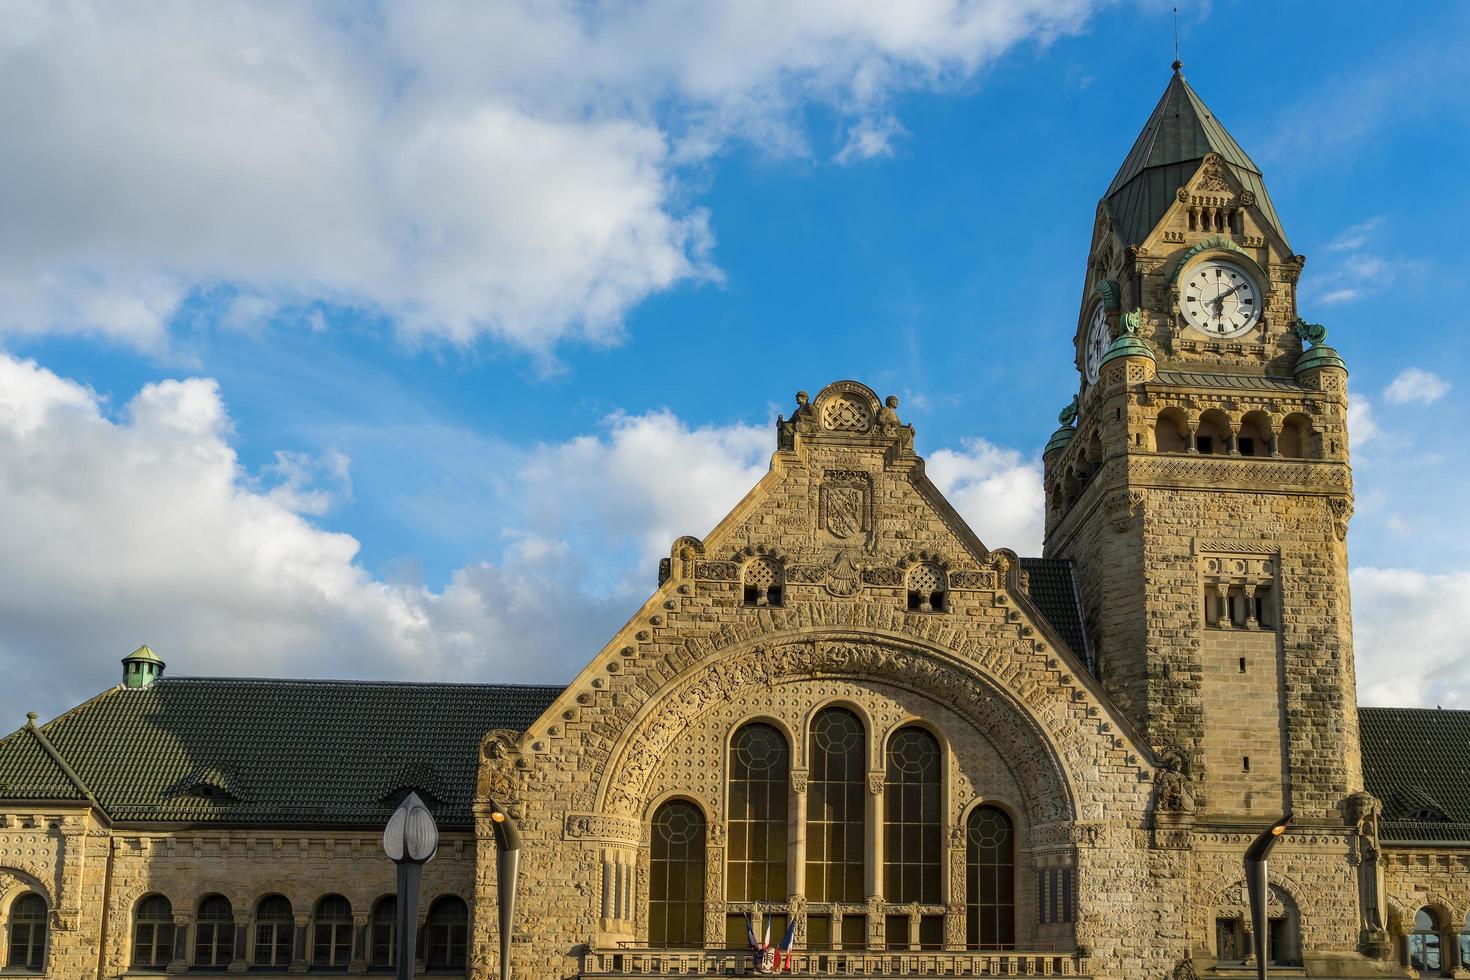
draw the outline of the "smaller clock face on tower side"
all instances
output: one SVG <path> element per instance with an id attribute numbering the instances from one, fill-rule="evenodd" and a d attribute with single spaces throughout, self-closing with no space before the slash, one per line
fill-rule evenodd
<path id="1" fill-rule="evenodd" d="M 1230 263 L 1219 261 L 1205 261 L 1192 268 L 1183 280 L 1180 298 L 1181 311 L 1192 326 L 1211 337 L 1230 338 L 1241 336 L 1255 326 L 1260 318 L 1262 305 L 1260 289 L 1244 270 Z"/>
<path id="2" fill-rule="evenodd" d="M 1084 346 L 1084 372 L 1088 384 L 1096 384 L 1100 371 L 1102 359 L 1111 342 L 1107 325 L 1105 307 L 1101 301 L 1094 305 L 1088 321 L 1088 326 Z"/>

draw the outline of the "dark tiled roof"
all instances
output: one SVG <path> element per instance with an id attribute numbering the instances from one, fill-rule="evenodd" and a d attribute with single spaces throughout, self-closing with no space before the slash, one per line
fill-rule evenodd
<path id="1" fill-rule="evenodd" d="M 1259 168 L 1217 120 L 1181 74 L 1175 73 L 1105 194 L 1116 227 L 1126 246 L 1140 243 L 1175 200 L 1175 192 L 1193 176 L 1202 158 L 1211 151 L 1219 154 L 1243 186 L 1253 192 L 1262 218 L 1286 241 L 1283 230 Z"/>
<path id="2" fill-rule="evenodd" d="M 1470 711 L 1411 708 L 1359 708 L 1359 718 L 1364 777 L 1367 790 L 1384 803 L 1382 834 L 1388 840 L 1470 841 Z"/>
<path id="3" fill-rule="evenodd" d="M 36 730 L 29 724 L 0 742 L 0 798 L 57 801 L 86 801 L 85 793 L 47 750 Z"/>
<path id="4" fill-rule="evenodd" d="M 1083 625 L 1080 599 L 1074 563 L 1067 559 L 1020 558 L 1022 569 L 1027 573 L 1028 596 L 1070 648 L 1089 668 L 1093 667 Z"/>
<path id="5" fill-rule="evenodd" d="M 490 729 L 526 730 L 562 691 L 560 687 L 164 677 L 146 688 L 114 688 L 41 727 L 46 737 L 115 820 L 279 825 L 302 824 L 380 825 L 391 814 L 394 793 L 406 787 L 429 791 L 436 816 L 445 827 L 470 826 L 480 740 Z M 36 739 L 24 728 L 0 742 L 0 782 L 7 783 L 3 796 L 18 798 L 25 795 L 10 787 L 45 778 L 61 789 L 27 741 Z"/>

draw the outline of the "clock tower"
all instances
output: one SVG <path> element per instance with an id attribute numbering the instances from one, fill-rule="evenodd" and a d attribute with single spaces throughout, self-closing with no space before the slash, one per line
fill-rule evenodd
<path id="1" fill-rule="evenodd" d="M 1167 87 L 1097 207 L 1073 337 L 1080 390 L 1045 449 L 1046 555 L 1074 560 L 1083 586 L 1086 627 L 1102 681 L 1162 754 L 1184 770 L 1201 821 L 1272 818 L 1289 809 L 1306 819 L 1332 817 L 1343 798 L 1361 788 L 1345 535 L 1353 500 L 1346 425 L 1346 367 L 1319 327 L 1300 318 L 1295 290 L 1305 259 L 1292 250 L 1259 168 L 1207 108 L 1176 65 Z"/>

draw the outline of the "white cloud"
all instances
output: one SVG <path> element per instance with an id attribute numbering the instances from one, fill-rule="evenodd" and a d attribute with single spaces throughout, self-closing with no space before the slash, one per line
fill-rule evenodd
<path id="1" fill-rule="evenodd" d="M 1430 574 L 1409 568 L 1359 568 L 1352 573 L 1354 626 L 1359 698 L 1362 703 L 1376 705 L 1425 706 L 1440 705 L 1449 708 L 1470 708 L 1470 571 Z"/>
<path id="2" fill-rule="evenodd" d="M 988 62 L 1020 42 L 1082 28 L 1089 0 L 940 0 L 923 4 L 781 3 L 771 0 L 597 6 L 574 3 L 389 2 L 368 7 L 223 1 L 207 5 L 19 4 L 10 7 L 0 51 L 0 124 L 8 135 L 0 205 L 0 331 L 97 333 L 145 348 L 166 347 L 168 321 L 188 295 L 224 285 L 250 298 L 220 314 L 228 325 L 248 324 L 268 311 L 319 302 L 366 307 L 389 315 L 407 334 L 469 342 L 485 334 L 542 354 L 567 337 L 614 342 L 626 312 L 652 292 L 715 275 L 706 214 L 685 199 L 680 170 L 739 139 L 774 153 L 808 154 L 802 110 L 815 103 L 833 110 L 845 135 L 844 160 L 881 156 L 903 131 L 888 106 L 899 91 L 963 84 Z"/>
<path id="3" fill-rule="evenodd" d="M 1369 239 L 1373 231 L 1383 223 L 1383 217 L 1377 216 L 1348 227 L 1342 231 L 1330 241 L 1326 247 L 1328 251 L 1354 251 L 1360 249 Z"/>
<path id="4" fill-rule="evenodd" d="M 1434 373 L 1415 367 L 1410 367 L 1401 372 L 1387 387 L 1383 394 L 1385 401 L 1394 404 L 1408 404 L 1412 403 L 1427 404 L 1433 403 L 1447 394 L 1451 387 L 1449 383 Z"/>
<path id="5" fill-rule="evenodd" d="M 1044 528 L 1044 499 L 1041 468 L 1037 459 L 1024 457 L 1017 451 L 997 446 L 983 439 L 964 439 L 961 451 L 941 449 L 928 456 L 926 471 L 930 478 L 961 514 L 988 548 L 1007 547 L 1022 555 L 1040 555 Z"/>
<path id="6" fill-rule="evenodd" d="M 1348 431 L 1351 449 L 1360 449 L 1382 434 L 1373 414 L 1371 402 L 1367 397 L 1349 392 L 1348 403 Z"/>

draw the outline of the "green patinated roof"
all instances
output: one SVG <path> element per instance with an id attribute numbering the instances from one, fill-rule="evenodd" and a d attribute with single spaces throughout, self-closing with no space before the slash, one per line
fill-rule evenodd
<path id="1" fill-rule="evenodd" d="M 1242 185 L 1254 193 L 1261 217 L 1286 242 L 1282 225 L 1269 195 L 1260 169 L 1225 129 L 1177 70 L 1104 196 L 1124 246 L 1141 243 L 1174 202 L 1177 189 L 1189 181 L 1208 152 L 1220 154 Z"/>
<path id="2" fill-rule="evenodd" d="M 1383 803 L 1382 836 L 1387 840 L 1470 842 L 1470 711 L 1410 708 L 1363 708 L 1358 709 L 1365 787 Z"/>
<path id="3" fill-rule="evenodd" d="M 136 661 L 157 663 L 163 666 L 164 662 L 148 645 L 142 645 L 126 657 L 121 662 L 126 663 Z"/>
<path id="4" fill-rule="evenodd" d="M 1144 357 L 1150 360 L 1156 359 L 1154 353 L 1144 341 L 1135 335 L 1131 334 L 1124 334 L 1113 341 L 1105 353 L 1101 361 L 1104 365 L 1118 359 L 1128 357 Z"/>
<path id="5" fill-rule="evenodd" d="M 41 734 L 117 821 L 290 825 L 382 825 L 394 809 L 393 793 L 409 787 L 429 792 L 435 815 L 445 827 L 469 827 L 481 738 L 491 729 L 526 730 L 562 691 L 561 687 L 163 677 L 145 688 L 113 688 L 34 731 L 25 727 L 0 741 L 0 797 L 69 800 L 85 797 L 45 753 Z"/>
<path id="6" fill-rule="evenodd" d="M 1346 365 L 1338 352 L 1333 348 L 1323 345 L 1319 345 L 1309 349 L 1301 355 L 1295 367 L 1295 373 L 1299 375 L 1311 370 L 1328 367 L 1340 369 L 1346 371 Z"/>

